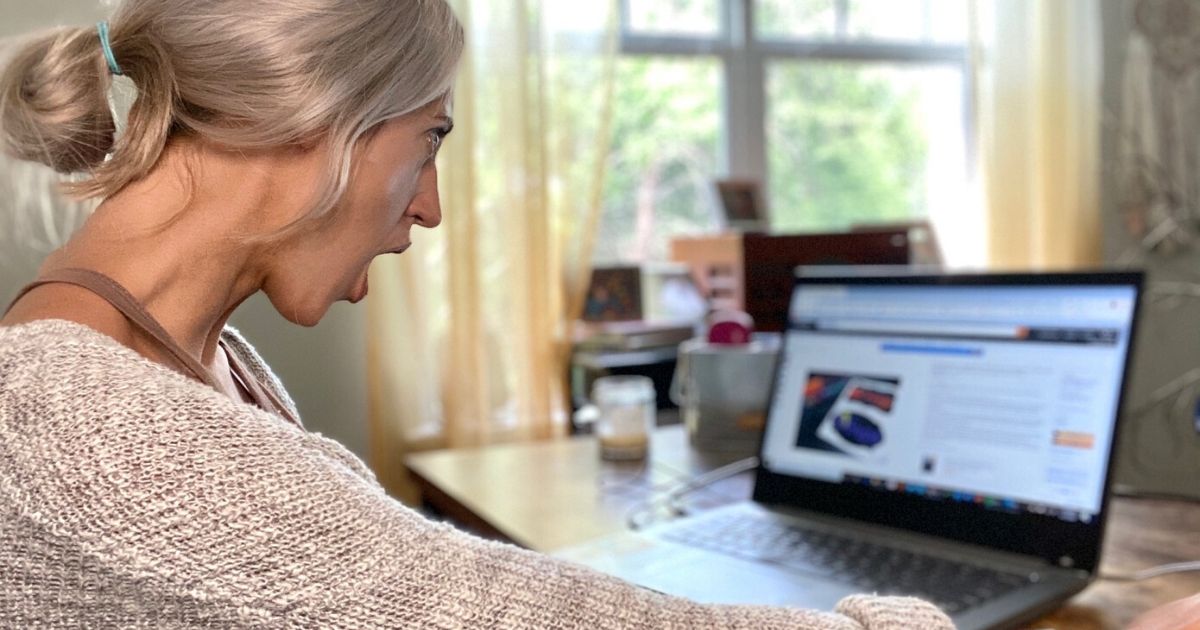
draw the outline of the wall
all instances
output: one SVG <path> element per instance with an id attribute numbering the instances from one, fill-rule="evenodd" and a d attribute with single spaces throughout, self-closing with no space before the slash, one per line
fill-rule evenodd
<path id="1" fill-rule="evenodd" d="M 1196 480 L 1200 475 L 1200 440 L 1192 417 L 1196 407 L 1196 390 L 1179 400 L 1184 406 L 1173 408 L 1174 399 L 1149 414 L 1129 414 L 1130 409 L 1149 399 L 1153 391 L 1200 364 L 1200 298 L 1174 302 L 1144 301 L 1142 318 L 1126 416 L 1117 479 L 1122 486 L 1143 491 L 1200 495 Z M 1120 212 L 1120 193 L 1116 165 L 1123 134 L 1117 121 L 1121 120 L 1123 67 L 1127 39 L 1133 26 L 1133 0 L 1103 0 L 1105 82 L 1103 92 L 1106 115 L 1102 138 L 1104 172 L 1102 198 L 1106 261 L 1114 265 L 1131 265 L 1145 268 L 1151 286 L 1177 281 L 1200 283 L 1200 247 L 1194 246 L 1170 255 L 1142 255 L 1124 227 Z"/>
<path id="2" fill-rule="evenodd" d="M 337 440 L 364 457 L 367 450 L 367 403 L 365 361 L 365 308 L 339 303 L 318 326 L 309 330 L 292 325 L 276 314 L 267 300 L 260 295 L 247 302 L 234 316 L 230 324 L 240 329 L 273 367 L 296 400 L 307 427 Z M 34 276 L 39 263 L 50 245 L 31 243 L 22 235 L 28 230 L 17 230 L 17 222 L 37 216 L 34 207 L 52 202 L 65 232 L 83 216 L 58 201 L 52 201 L 53 177 L 47 170 L 0 159 L 0 299 L 5 305 L 18 288 Z M 98 0 L 0 0 L 0 38 L 59 24 L 92 24 L 109 13 Z"/>

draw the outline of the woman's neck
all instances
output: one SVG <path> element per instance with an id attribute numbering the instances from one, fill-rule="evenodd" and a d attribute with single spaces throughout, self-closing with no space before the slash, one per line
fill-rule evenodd
<path id="1" fill-rule="evenodd" d="M 266 247 L 246 244 L 247 237 L 269 233 L 272 223 L 286 223 L 288 199 L 275 189 L 279 167 L 287 167 L 270 156 L 249 156 L 199 149 L 182 140 L 169 146 L 153 172 L 106 200 L 67 244 L 46 258 L 42 272 L 80 266 L 106 274 L 125 287 L 150 313 L 185 351 L 209 367 L 213 365 L 221 332 L 236 307 L 262 288 L 269 251 Z"/>

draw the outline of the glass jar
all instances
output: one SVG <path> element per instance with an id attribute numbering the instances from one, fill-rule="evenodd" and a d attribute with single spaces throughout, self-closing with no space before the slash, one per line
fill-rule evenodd
<path id="1" fill-rule="evenodd" d="M 599 410 L 599 415 L 594 429 L 600 445 L 601 458 L 609 460 L 636 460 L 645 458 L 648 452 L 650 437 L 656 423 L 656 394 L 652 380 L 644 376 L 608 376 L 597 379 L 593 385 L 592 400 Z"/>

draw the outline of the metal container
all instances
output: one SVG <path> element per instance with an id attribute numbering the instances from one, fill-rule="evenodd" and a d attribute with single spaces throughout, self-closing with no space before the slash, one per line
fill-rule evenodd
<path id="1" fill-rule="evenodd" d="M 672 399 L 680 408 L 692 445 L 699 449 L 743 453 L 748 456 L 755 454 L 764 424 L 772 380 L 781 342 L 781 335 L 774 333 L 757 333 L 749 343 L 742 345 L 726 345 L 710 344 L 702 339 L 692 339 L 680 345 L 678 362 L 671 390 Z"/>

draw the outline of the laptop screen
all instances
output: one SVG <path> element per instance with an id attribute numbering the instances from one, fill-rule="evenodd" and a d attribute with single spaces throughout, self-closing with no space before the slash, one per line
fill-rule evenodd
<path id="1" fill-rule="evenodd" d="M 1075 276 L 1029 276 L 948 278 L 801 279 L 793 295 L 761 453 L 763 470 L 776 475 L 862 488 L 874 494 L 904 495 L 922 503 L 953 503 L 976 510 L 1043 517 L 1069 523 L 1092 523 L 1102 510 L 1137 300 L 1138 283 L 1126 280 L 1105 284 Z"/>

